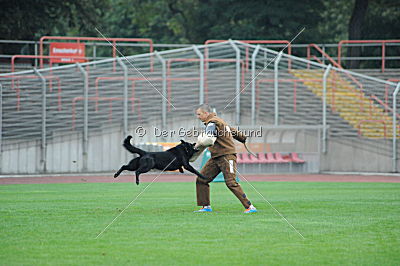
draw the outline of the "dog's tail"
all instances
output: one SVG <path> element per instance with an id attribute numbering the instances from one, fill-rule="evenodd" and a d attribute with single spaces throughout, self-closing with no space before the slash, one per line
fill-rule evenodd
<path id="1" fill-rule="evenodd" d="M 123 145 L 126 149 L 132 153 L 136 154 L 140 154 L 138 155 L 143 156 L 146 152 L 138 148 L 133 146 L 130 142 L 130 141 L 132 137 L 132 136 L 129 135 L 129 136 L 124 140 Z"/>

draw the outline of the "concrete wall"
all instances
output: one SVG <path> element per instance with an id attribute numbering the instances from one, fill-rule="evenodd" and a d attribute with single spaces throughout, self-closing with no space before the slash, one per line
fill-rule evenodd
<path id="1" fill-rule="evenodd" d="M 82 134 L 76 133 L 60 136 L 55 136 L 47 142 L 45 170 L 42 169 L 41 160 L 40 141 L 32 142 L 27 141 L 16 144 L 12 144 L 4 143 L 5 149 L 2 154 L 1 169 L 1 174 L 31 174 L 48 172 L 49 173 L 74 173 L 83 171 L 83 161 L 82 150 L 83 152 Z M 122 162 L 126 161 L 129 155 L 121 145 L 123 137 L 121 131 L 117 130 L 106 130 L 99 134 L 93 134 L 89 135 L 88 148 L 88 160 L 87 171 L 92 172 L 96 172 L 111 171 L 119 168 Z"/>
<path id="2" fill-rule="evenodd" d="M 15 143 L 7 142 L 3 142 L 3 148 L 1 160 L 1 174 L 27 174 L 50 173 L 78 173 L 84 171 L 83 158 L 83 133 L 71 133 L 53 137 L 47 141 L 45 171 L 41 163 L 41 158 L 40 141 L 26 141 Z M 125 137 L 121 128 L 105 128 L 89 134 L 88 139 L 88 155 L 87 172 L 112 172 L 117 170 L 123 165 L 133 158 L 132 154 L 122 147 L 122 142 Z M 176 137 L 164 138 L 154 138 L 153 133 L 155 125 L 142 127 L 149 133 L 142 137 L 135 136 L 135 128 L 131 128 L 129 132 L 133 137 L 133 143 L 160 142 L 179 142 L 180 138 Z"/>
<path id="3" fill-rule="evenodd" d="M 303 130 L 268 130 L 266 126 L 262 138 L 254 138 L 249 141 L 253 143 L 260 142 L 268 143 L 272 152 L 298 152 L 307 162 L 305 166 L 301 168 L 301 172 L 315 173 L 321 171 L 354 172 L 392 172 L 392 157 L 390 151 L 391 141 L 375 141 L 380 150 L 365 149 L 371 143 L 367 141 L 347 142 L 341 142 L 329 139 L 326 154 L 320 154 L 320 140 L 317 131 Z M 118 170 L 121 165 L 127 163 L 133 156 L 120 145 L 125 137 L 121 128 L 103 128 L 89 134 L 88 149 L 88 159 L 87 172 L 112 172 Z M 82 150 L 83 146 L 81 133 L 72 133 L 53 137 L 47 142 L 46 173 L 78 173 L 83 171 L 83 161 Z M 16 143 L 4 142 L 0 165 L 2 174 L 34 174 L 43 173 L 41 161 L 40 141 L 27 141 Z M 144 126 L 148 134 L 142 137 L 135 136 L 135 128 L 130 128 L 128 133 L 134 136 L 133 142 L 137 143 L 152 142 L 178 142 L 181 138 L 175 135 L 165 138 L 155 138 L 153 133 L 157 123 L 150 126 Z M 175 120 L 167 130 L 172 130 L 180 127 L 187 128 L 202 126 L 194 119 L 188 119 L 184 121 Z M 195 137 L 182 137 L 185 140 L 195 142 Z M 199 169 L 201 159 L 192 165 Z M 288 169 L 278 169 L 278 172 L 294 172 Z"/>
<path id="4" fill-rule="evenodd" d="M 327 147 L 327 153 L 321 156 L 321 171 L 359 172 L 385 172 L 389 173 L 392 172 L 392 156 L 390 151 L 392 143 L 389 141 L 376 140 L 379 148 L 374 151 L 370 149 L 366 149 L 365 147 L 371 144 L 367 141 L 363 142 L 362 141 L 352 142 L 341 142 L 329 139 Z M 398 163 L 398 169 L 400 169 L 400 164 Z"/>

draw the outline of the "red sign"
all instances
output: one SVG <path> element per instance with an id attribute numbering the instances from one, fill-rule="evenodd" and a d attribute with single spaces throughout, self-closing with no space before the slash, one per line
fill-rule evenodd
<path id="1" fill-rule="evenodd" d="M 85 44 L 83 43 L 58 43 L 52 42 L 54 43 L 50 43 L 50 56 L 62 56 L 62 58 L 51 58 L 50 61 L 52 63 L 71 63 L 84 62 L 87 60 L 78 58 L 80 57 L 84 58 L 85 56 Z"/>

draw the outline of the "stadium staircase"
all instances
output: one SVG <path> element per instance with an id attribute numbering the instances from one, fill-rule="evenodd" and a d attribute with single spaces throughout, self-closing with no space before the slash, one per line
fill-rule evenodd
<path id="1" fill-rule="evenodd" d="M 392 138 L 392 117 L 388 114 L 383 105 L 379 103 L 379 99 L 377 97 L 375 100 L 369 97 L 359 89 L 337 73 L 333 72 L 327 83 L 327 102 L 333 111 L 337 113 L 364 137 L 376 139 L 387 138 Z M 323 96 L 323 87 L 321 82 L 314 82 L 311 80 L 319 79 L 323 78 L 323 70 L 292 70 L 291 73 L 299 79 L 308 79 L 312 81 L 303 82 L 312 93 L 322 98 Z"/>

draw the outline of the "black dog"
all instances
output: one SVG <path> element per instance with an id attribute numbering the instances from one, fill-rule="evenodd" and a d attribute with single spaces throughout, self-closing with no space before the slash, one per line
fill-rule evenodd
<path id="1" fill-rule="evenodd" d="M 130 141 L 133 136 L 129 136 L 123 141 L 123 145 L 129 152 L 136 154 L 140 156 L 132 160 L 127 165 L 123 165 L 114 175 L 114 178 L 118 177 L 122 171 L 127 170 L 132 171 L 136 171 L 136 184 L 139 185 L 139 175 L 142 173 L 146 173 L 152 169 L 165 170 L 178 170 L 183 173 L 182 167 L 191 172 L 195 174 L 201 178 L 207 179 L 202 175 L 195 169 L 189 164 L 189 160 L 193 155 L 198 150 L 194 148 L 195 144 L 192 144 L 181 140 L 181 143 L 175 147 L 163 152 L 147 152 L 131 145 Z"/>

